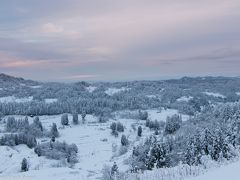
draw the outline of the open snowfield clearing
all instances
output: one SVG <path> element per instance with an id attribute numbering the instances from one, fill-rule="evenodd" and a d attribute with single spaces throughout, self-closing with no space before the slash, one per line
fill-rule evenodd
<path id="1" fill-rule="evenodd" d="M 59 100 L 55 98 L 47 98 L 46 100 L 45 98 L 45 103 L 49 104 L 52 103 L 57 102 Z"/>
<path id="2" fill-rule="evenodd" d="M 178 110 L 172 109 L 166 109 L 158 110 L 154 109 L 156 110 L 149 110 L 147 111 L 149 115 L 149 119 L 152 120 L 163 121 L 165 122 L 168 116 L 172 116 L 176 114 L 179 114 Z M 181 114 L 183 122 L 184 121 L 185 121 L 189 119 L 189 116 L 187 115 L 183 115 Z"/>
<path id="3" fill-rule="evenodd" d="M 110 96 L 111 96 L 117 93 L 124 91 L 130 90 L 130 88 L 127 88 L 123 87 L 121 88 L 109 88 L 104 92 L 107 94 Z"/>
<path id="4" fill-rule="evenodd" d="M 98 87 L 90 86 L 88 87 L 86 87 L 86 89 L 89 93 L 93 93 L 97 88 Z"/>
<path id="5" fill-rule="evenodd" d="M 9 96 L 5 97 L 1 97 L 0 100 L 1 103 L 10 103 L 14 102 L 21 103 L 29 102 L 33 100 L 33 97 L 32 96 L 24 98 L 17 98 L 13 96 Z"/>
<path id="6" fill-rule="evenodd" d="M 43 157 L 39 157 L 34 153 L 33 149 L 29 149 L 25 145 L 21 145 L 13 147 L 1 146 L 0 153 L 4 155 L 4 159 L 7 163 L 7 165 L 0 165 L 0 171 L 2 172 L 2 176 L 10 179 L 15 176 L 19 179 L 23 179 L 23 175 L 30 178 L 27 179 L 45 179 L 54 180 L 59 178 L 68 180 L 81 179 L 96 179 L 101 177 L 101 171 L 104 165 L 112 166 L 113 162 L 116 161 L 121 171 L 129 169 L 127 165 L 123 162 L 129 157 L 132 152 L 133 146 L 142 142 L 145 138 L 151 134 L 151 131 L 145 127 L 145 121 L 141 121 L 129 119 L 118 119 L 118 121 L 112 120 L 106 123 L 98 123 L 97 117 L 90 115 L 86 115 L 86 124 L 72 125 L 65 127 L 61 126 L 61 115 L 57 115 L 53 116 L 39 116 L 40 120 L 46 129 L 50 129 L 53 122 L 57 124 L 60 136 L 57 140 L 62 142 L 65 141 L 69 144 L 74 143 L 77 145 L 79 150 L 78 157 L 79 162 L 72 168 L 65 167 L 57 168 L 55 167 L 65 163 L 60 161 L 50 160 Z M 118 137 L 111 136 L 110 123 L 119 121 L 124 125 L 125 129 L 123 133 L 119 133 Z M 121 134 L 125 134 L 130 142 L 128 149 L 128 152 L 120 157 L 118 153 L 121 146 Z M 25 157 L 30 161 L 30 171 L 25 173 L 19 173 L 21 161 Z M 137 137 L 137 127 L 142 124 L 143 130 L 143 137 Z M 50 141 L 46 138 L 36 140 L 40 141 Z M 69 122 L 73 121 L 71 115 L 69 115 Z M 17 118 L 25 118 L 22 116 L 14 116 Z M 33 122 L 33 118 L 29 118 L 29 122 Z M 66 173 L 59 173 L 58 175 L 59 170 Z M 1 129 L 3 129 L 3 124 L 1 124 Z M 81 116 L 79 116 L 79 120 L 81 120 Z"/>
<path id="7" fill-rule="evenodd" d="M 219 93 L 207 92 L 202 92 L 205 94 L 209 96 L 211 96 L 219 98 L 225 98 L 227 97 Z"/>
<path id="8" fill-rule="evenodd" d="M 188 102 L 192 99 L 194 98 L 191 96 L 186 97 L 188 96 L 183 96 L 177 99 L 178 103 L 179 102 L 185 101 L 183 102 Z"/>
<path id="9" fill-rule="evenodd" d="M 30 86 L 31 88 L 36 89 L 43 87 L 41 85 L 37 85 L 35 86 Z"/>

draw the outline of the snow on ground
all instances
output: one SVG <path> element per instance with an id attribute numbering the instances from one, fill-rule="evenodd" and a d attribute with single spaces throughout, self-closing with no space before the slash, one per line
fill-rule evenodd
<path id="1" fill-rule="evenodd" d="M 219 93 L 207 92 L 202 92 L 205 94 L 209 96 L 211 96 L 221 98 L 227 98 L 225 96 Z"/>
<path id="2" fill-rule="evenodd" d="M 240 96 L 240 92 L 236 92 L 236 94 Z"/>
<path id="3" fill-rule="evenodd" d="M 240 170 L 239 172 L 240 166 L 240 162 L 238 159 L 238 161 L 231 164 L 225 165 L 219 168 L 213 169 L 212 169 L 204 174 L 196 177 L 189 178 L 186 180 L 229 180 L 239 180 L 240 178 Z"/>
<path id="4" fill-rule="evenodd" d="M 149 119 L 152 120 L 164 121 L 165 122 L 168 116 L 173 116 L 175 114 L 179 114 L 178 110 L 172 109 L 164 109 L 158 110 L 154 109 L 156 110 L 149 110 L 147 111 L 149 116 Z M 190 116 L 181 114 L 183 122 L 184 121 L 185 121 L 189 119 L 189 117 Z"/>
<path id="5" fill-rule="evenodd" d="M 43 87 L 41 85 L 38 85 L 34 86 L 30 86 L 30 88 L 37 89 Z"/>
<path id="6" fill-rule="evenodd" d="M 97 87 L 91 86 L 84 88 L 90 93 L 91 93 L 97 89 Z"/>
<path id="7" fill-rule="evenodd" d="M 57 140 L 61 141 L 65 141 L 68 143 L 74 143 L 78 146 L 79 150 L 78 156 L 79 162 L 75 165 L 73 169 L 66 168 L 57 168 L 52 167 L 55 161 L 48 160 L 42 157 L 40 160 L 33 151 L 25 146 L 17 146 L 15 147 L 21 152 L 13 154 L 15 158 L 10 157 L 14 148 L 0 146 L 1 147 L 0 152 L 4 154 L 5 160 L 11 163 L 7 166 L 0 167 L 0 171 L 6 172 L 2 175 L 8 174 L 8 177 L 25 175 L 30 177 L 28 179 L 40 179 L 42 178 L 54 180 L 59 178 L 68 180 L 83 179 L 87 179 L 92 180 L 101 177 L 101 171 L 104 165 L 112 166 L 114 161 L 116 161 L 121 171 L 126 170 L 130 167 L 123 162 L 129 157 L 132 152 L 133 146 L 143 141 L 151 133 L 149 129 L 145 127 L 145 121 L 141 121 L 132 119 L 121 119 L 117 118 L 117 121 L 113 119 L 105 123 L 98 123 L 97 117 L 91 115 L 87 115 L 85 124 L 80 123 L 79 125 L 71 125 L 67 127 L 63 127 L 61 124 L 61 115 L 56 115 L 52 116 L 39 116 L 40 120 L 46 129 L 50 129 L 53 122 L 56 123 L 59 130 L 60 136 Z M 119 121 L 124 125 L 125 129 L 124 133 L 120 133 L 118 137 L 111 136 L 110 123 Z M 120 157 L 118 153 L 121 146 L 121 136 L 122 134 L 126 135 L 131 143 L 129 144 L 128 152 Z M 31 165 L 30 171 L 26 173 L 18 173 L 21 161 L 24 156 L 29 157 Z M 143 135 L 141 138 L 137 137 L 137 127 L 142 124 L 143 130 Z M 60 176 L 57 173 L 59 169 L 60 169 L 67 174 Z M 69 121 L 72 122 L 72 117 L 69 113 Z M 34 118 L 28 117 L 29 121 L 32 122 Z M 24 116 L 15 116 L 15 118 L 24 118 Z M 31 171 L 38 167 L 39 167 L 39 171 Z M 115 147 L 116 151 L 113 151 L 113 146 Z M 81 120 L 81 116 L 79 114 L 79 120 Z M 9 151 L 3 148 L 11 149 Z M 46 139 L 40 139 L 44 141 Z M 45 169 L 49 167 L 49 170 Z"/>
<path id="8" fill-rule="evenodd" d="M 52 123 L 56 123 L 60 134 L 58 141 L 65 141 L 68 143 L 75 143 L 78 147 L 79 151 L 78 156 L 79 162 L 71 169 L 66 167 L 56 168 L 56 166 L 61 162 L 53 160 L 49 160 L 43 157 L 38 157 L 33 151 L 24 145 L 13 147 L 0 146 L 0 152 L 1 156 L 4 155 L 3 162 L 7 161 L 8 165 L 0 165 L 0 180 L 2 175 L 6 180 L 17 176 L 19 180 L 24 177 L 33 180 L 31 179 L 59 180 L 59 177 L 64 180 L 86 179 L 93 180 L 102 176 L 101 171 L 104 165 L 112 166 L 113 162 L 117 162 L 120 171 L 128 170 L 129 166 L 125 162 L 130 156 L 134 146 L 144 142 L 145 138 L 153 133 L 145 125 L 145 121 L 121 118 L 117 114 L 115 118 L 105 123 L 98 123 L 98 118 L 92 115 L 86 115 L 86 123 L 81 123 L 81 114 L 79 117 L 80 125 L 72 125 L 72 117 L 69 113 L 69 118 L 70 126 L 64 127 L 61 124 L 61 115 L 45 116 L 39 116 L 40 120 L 46 129 L 51 129 Z M 150 120 L 156 120 L 154 119 L 165 121 L 167 117 L 174 114 L 178 114 L 178 110 L 168 109 L 162 109 L 160 113 L 158 110 L 148 110 Z M 119 121 L 124 125 L 125 129 L 123 133 L 119 133 L 118 137 L 111 136 L 110 123 Z M 121 138 L 122 134 L 125 134 L 130 142 L 127 153 L 119 156 L 119 150 L 121 147 Z M 25 173 L 19 173 L 20 165 L 23 157 L 27 157 L 30 162 L 30 171 Z M 143 129 L 142 137 L 137 137 L 137 128 L 141 125 Z M 24 116 L 13 116 L 18 119 L 24 118 Z M 38 141 L 50 140 L 46 138 L 38 139 Z M 28 117 L 30 124 L 34 118 Z M 0 128 L 4 128 L 4 124 L 0 124 Z M 33 170 L 38 168 L 38 171 Z M 2 161 L 1 157 L 0 161 Z"/>
<path id="9" fill-rule="evenodd" d="M 146 97 L 151 98 L 157 98 L 157 96 L 155 95 L 146 95 Z"/>
<path id="10" fill-rule="evenodd" d="M 12 147 L 4 146 L 0 146 L 0 151 L 1 157 L 0 161 L 3 163 L 0 163 L 0 178 L 1 180 L 1 176 L 7 176 L 7 175 L 20 172 L 21 162 L 23 158 L 26 158 L 28 161 L 30 165 L 29 168 L 31 170 L 36 170 L 45 168 L 49 168 L 55 165 L 59 164 L 59 162 L 55 160 L 50 160 L 43 157 L 38 157 L 36 153 L 35 154 L 33 149 L 29 149 L 26 145 L 17 145 L 19 146 Z"/>
<path id="11" fill-rule="evenodd" d="M 121 87 L 123 88 L 109 88 L 104 92 L 107 94 L 110 96 L 111 96 L 122 91 L 126 91 L 131 89 L 129 88 Z"/>
<path id="12" fill-rule="evenodd" d="M 194 98 L 191 96 L 186 97 L 188 96 L 183 96 L 177 99 L 178 102 L 182 102 L 183 101 L 188 102 L 192 99 Z"/>
<path id="13" fill-rule="evenodd" d="M 46 102 L 44 103 L 50 104 L 58 101 L 58 99 L 54 98 L 48 98 L 44 100 Z"/>
<path id="14" fill-rule="evenodd" d="M 0 88 L 0 91 L 4 89 L 2 88 Z"/>
<path id="15" fill-rule="evenodd" d="M 9 103 L 13 102 L 22 103 L 29 102 L 33 100 L 33 97 L 32 96 L 24 98 L 17 98 L 14 96 L 9 96 L 5 97 L 1 97 L 0 100 L 1 103 Z"/>

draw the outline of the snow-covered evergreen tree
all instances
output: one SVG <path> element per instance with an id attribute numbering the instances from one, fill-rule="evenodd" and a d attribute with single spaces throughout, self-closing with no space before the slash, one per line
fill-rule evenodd
<path id="1" fill-rule="evenodd" d="M 130 143 L 129 142 L 127 138 L 126 135 L 122 135 L 121 140 L 121 144 L 122 146 L 126 146 Z"/>
<path id="2" fill-rule="evenodd" d="M 140 126 L 139 125 L 137 133 L 140 138 L 142 135 L 142 127 Z"/>
<path id="3" fill-rule="evenodd" d="M 24 172 L 28 171 L 29 170 L 29 166 L 28 162 L 26 158 L 24 158 L 21 163 L 21 171 Z"/>
<path id="4" fill-rule="evenodd" d="M 84 111 L 83 110 L 81 114 L 82 120 L 83 125 L 86 121 L 86 112 Z"/>
<path id="5" fill-rule="evenodd" d="M 72 114 L 73 124 L 77 125 L 75 124 L 79 124 L 78 115 L 77 113 L 74 113 Z"/>
<path id="6" fill-rule="evenodd" d="M 115 161 L 111 169 L 111 178 L 109 179 L 113 180 L 117 180 L 119 175 L 119 172 L 118 167 Z"/>
<path id="7" fill-rule="evenodd" d="M 50 133 L 52 137 L 59 137 L 59 134 L 56 123 L 52 123 L 54 124 L 52 125 Z"/>

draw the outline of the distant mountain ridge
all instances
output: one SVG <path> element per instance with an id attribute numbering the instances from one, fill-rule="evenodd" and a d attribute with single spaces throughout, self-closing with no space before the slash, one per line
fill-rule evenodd
<path id="1" fill-rule="evenodd" d="M 24 78 L 11 76 L 3 73 L 1 73 L 0 76 L 0 82 L 1 86 L 14 84 L 15 85 L 19 85 L 23 84 L 28 85 L 38 85 L 39 83 L 39 82 L 31 80 L 25 80 Z"/>

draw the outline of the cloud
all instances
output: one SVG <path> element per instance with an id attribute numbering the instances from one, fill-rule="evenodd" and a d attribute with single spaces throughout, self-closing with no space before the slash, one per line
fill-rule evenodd
<path id="1" fill-rule="evenodd" d="M 63 32 L 63 28 L 52 23 L 47 23 L 43 25 L 42 28 L 43 32 L 46 33 L 58 33 Z"/>
<path id="2" fill-rule="evenodd" d="M 15 60 L 15 64 L 9 59 L 1 69 L 18 67 L 25 68 L 25 72 L 32 72 L 27 68 L 28 64 L 32 67 L 39 62 L 45 63 L 45 69 L 55 68 L 62 71 L 53 71 L 51 75 L 54 79 L 61 76 L 73 77 L 80 72 L 87 75 L 96 74 L 101 74 L 101 76 L 95 76 L 91 79 L 115 79 L 133 77 L 145 78 L 158 77 L 162 75 L 181 74 L 188 72 L 193 75 L 196 70 L 203 73 L 212 72 L 217 74 L 221 71 L 213 66 L 231 60 L 228 69 L 221 68 L 222 73 L 229 74 L 229 68 L 236 74 L 240 71 L 235 69 L 238 64 L 240 41 L 240 26 L 238 22 L 240 17 L 240 2 L 236 0 L 207 0 L 197 1 L 185 0 L 181 1 L 175 0 L 170 1 L 156 0 L 124 0 L 120 1 L 102 0 L 85 1 L 81 0 L 52 0 L 46 7 L 46 3 L 28 0 L 20 1 L 14 0 L 10 2 L 4 2 L 4 8 L 0 6 L 0 50 L 5 52 Z M 40 72 L 39 77 L 51 77 Z M 224 49 L 228 49 L 227 53 Z"/>

